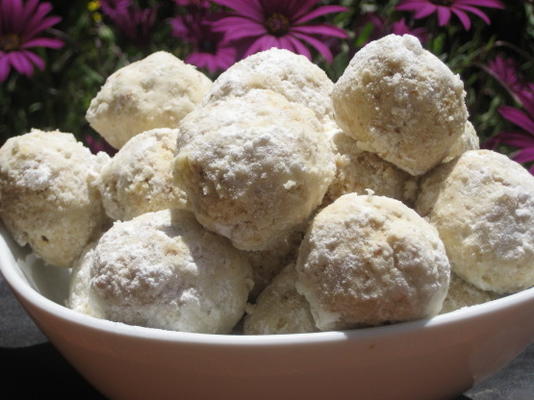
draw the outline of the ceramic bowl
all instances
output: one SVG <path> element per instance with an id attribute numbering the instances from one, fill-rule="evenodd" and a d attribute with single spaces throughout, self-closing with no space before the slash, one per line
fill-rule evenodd
<path id="1" fill-rule="evenodd" d="M 0 268 L 6 280 L 23 306 L 49 339 L 74 367 L 103 394 L 111 399 L 299 399 L 447 399 L 456 396 L 503 367 L 534 340 L 534 288 L 490 302 L 423 320 L 373 328 L 316 333 L 260 336 L 195 334 L 138 327 L 94 318 L 72 311 L 62 305 L 67 295 L 68 270 L 47 266 L 16 245 L 2 227 L 0 233 Z"/>

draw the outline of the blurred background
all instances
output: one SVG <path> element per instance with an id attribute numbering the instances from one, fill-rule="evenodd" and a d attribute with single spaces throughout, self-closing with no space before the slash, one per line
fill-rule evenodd
<path id="1" fill-rule="evenodd" d="M 0 146 L 10 137 L 28 132 L 33 127 L 46 130 L 56 129 L 73 133 L 95 151 L 105 149 L 112 151 L 89 126 L 85 119 L 85 111 L 107 77 L 117 69 L 158 50 L 165 50 L 196 66 L 212 79 L 235 62 L 255 52 L 275 46 L 288 49 L 307 56 L 324 69 L 334 82 L 341 75 L 354 53 L 368 42 L 390 33 L 409 33 L 418 37 L 426 48 L 446 63 L 464 81 L 470 118 L 479 134 L 482 147 L 492 148 L 507 154 L 534 172 L 534 1 L 518 0 L 402 0 L 380 1 L 256 0 L 52 0 L 0 0 Z"/>

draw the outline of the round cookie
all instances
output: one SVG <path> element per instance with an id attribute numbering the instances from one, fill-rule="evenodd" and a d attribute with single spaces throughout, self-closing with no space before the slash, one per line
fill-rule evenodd
<path id="1" fill-rule="evenodd" d="M 441 163 L 447 163 L 458 157 L 465 152 L 471 150 L 476 150 L 480 149 L 480 145 L 479 138 L 475 129 L 471 122 L 467 120 L 465 127 L 464 133 L 460 137 L 452 146 L 449 151 L 448 156 Z"/>
<path id="2" fill-rule="evenodd" d="M 35 253 L 48 264 L 69 268 L 88 243 L 101 233 L 108 221 L 103 209 L 100 196 L 95 182 L 102 166 L 109 159 L 103 152 L 95 156 L 69 133 L 63 133 L 58 131 L 46 132 L 34 129 L 29 133 L 8 139 L 0 150 L 0 215 L 6 227 L 18 244 L 22 246 L 29 244 Z"/>
<path id="3" fill-rule="evenodd" d="M 164 210 L 145 214 L 125 222 L 116 222 L 110 230 L 103 235 L 95 249 L 95 256 L 91 271 L 91 292 L 107 319 L 142 326 L 179 331 L 210 333 L 229 333 L 244 313 L 248 295 L 252 285 L 250 266 L 245 258 L 225 239 L 203 229 L 190 212 L 182 210 Z"/>
<path id="4" fill-rule="evenodd" d="M 422 180 L 420 193 L 416 203 L 417 212 L 424 216 L 437 228 L 444 243 L 454 272 L 468 282 L 482 290 L 500 293 L 510 293 L 534 286 L 534 189 L 534 177 L 519 164 L 500 154 L 489 150 L 466 151 L 455 161 L 436 168 Z"/>
<path id="5" fill-rule="evenodd" d="M 91 271 L 95 255 L 95 248 L 97 244 L 96 241 L 89 244 L 84 250 L 80 256 L 73 265 L 70 277 L 69 288 L 69 296 L 65 304 L 70 308 L 84 314 L 99 318 L 104 318 L 104 314 L 91 294 L 90 285 Z"/>
<path id="6" fill-rule="evenodd" d="M 413 175 L 423 174 L 441 162 L 448 154 L 450 148 L 462 134 L 467 120 L 467 111 L 464 101 L 465 94 L 463 84 L 459 76 L 452 73 L 447 66 L 431 53 L 423 49 L 418 39 L 410 35 L 399 36 L 392 34 L 368 44 L 356 54 L 343 74 L 335 84 L 332 95 L 336 121 L 346 134 L 356 139 L 362 150 L 377 153 L 380 157 Z"/>
<path id="7" fill-rule="evenodd" d="M 305 105 L 313 111 L 318 119 L 323 122 L 332 122 L 333 116 L 332 102 L 330 96 L 333 88 L 333 84 L 324 71 L 305 57 L 284 49 L 272 48 L 271 49 L 254 54 L 238 62 L 225 71 L 215 80 L 204 101 L 206 103 L 220 100 L 230 96 L 242 96 L 252 89 L 268 89 L 284 96 L 287 100 Z"/>
<path id="8" fill-rule="evenodd" d="M 173 174 L 173 168 L 177 137 L 179 131 L 175 129 L 159 128 L 139 134 L 128 141 L 102 170 L 98 184 L 105 210 L 108 216 L 115 220 L 128 220 L 143 213 L 170 208 L 187 208 L 186 195 L 174 181 Z"/>
<path id="9" fill-rule="evenodd" d="M 475 287 L 456 275 L 455 273 L 452 273 L 448 292 L 443 304 L 440 314 L 449 312 L 466 307 L 487 302 L 496 299 L 498 296 L 494 293 L 481 290 Z"/>
<path id="10" fill-rule="evenodd" d="M 247 309 L 248 314 L 245 318 L 244 325 L 244 333 L 251 335 L 276 334 L 298 333 L 313 332 L 317 331 L 313 318 L 311 314 L 309 305 L 305 298 L 296 291 L 295 284 L 297 275 L 293 264 L 289 264 L 281 271 L 259 296 L 255 305 L 249 305 Z"/>
<path id="11" fill-rule="evenodd" d="M 394 198 L 409 204 L 415 202 L 417 182 L 415 178 L 374 154 L 360 149 L 354 139 L 342 133 L 337 133 L 332 138 L 336 155 L 336 175 L 326 194 L 324 203 L 329 204 L 344 194 L 351 193 L 365 194 L 367 189 L 373 190 L 374 194 Z"/>
<path id="12" fill-rule="evenodd" d="M 109 144 L 119 149 L 132 137 L 139 133 L 156 128 L 175 128 L 180 120 L 200 103 L 204 95 L 211 86 L 211 81 L 203 74 L 190 65 L 184 63 L 176 57 L 169 53 L 158 51 L 141 60 L 128 65 L 120 69 L 107 78 L 105 83 L 91 103 L 86 115 L 86 119 L 95 130 L 106 139 Z"/>
<path id="13" fill-rule="evenodd" d="M 315 217 L 300 247 L 297 265 L 297 289 L 310 303 L 311 311 L 317 326 L 320 330 L 343 329 L 417 319 L 432 316 L 439 312 L 448 289 L 450 268 L 444 247 L 435 229 L 412 210 L 399 201 L 386 197 L 368 195 L 346 194 L 324 209 Z"/>
<path id="14" fill-rule="evenodd" d="M 309 109 L 297 103 L 290 103 L 282 96 L 269 90 L 251 90 L 242 96 L 233 97 L 198 108 L 182 121 L 178 143 L 178 152 L 175 165 L 175 175 L 184 189 L 197 219 L 203 226 L 230 239 L 234 246 L 242 250 L 269 250 L 305 221 L 321 202 L 326 191 L 334 176 L 335 170 L 333 151 L 320 123 Z"/>

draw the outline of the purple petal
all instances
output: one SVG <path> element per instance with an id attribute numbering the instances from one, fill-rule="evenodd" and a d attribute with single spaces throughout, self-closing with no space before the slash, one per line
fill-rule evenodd
<path id="1" fill-rule="evenodd" d="M 452 8 L 452 11 L 460 20 L 465 29 L 465 30 L 469 30 L 471 26 L 471 22 L 470 19 L 466 13 L 461 10 L 456 8 Z"/>
<path id="2" fill-rule="evenodd" d="M 320 0 L 289 0 L 288 9 L 288 15 L 292 15 L 294 20 L 296 20 L 301 17 L 305 15 L 313 6 L 317 4 Z"/>
<path id="3" fill-rule="evenodd" d="M 286 49 L 288 50 L 296 53 L 296 50 L 292 42 L 289 37 L 289 35 L 285 35 L 287 36 L 281 37 L 279 39 L 279 43 L 281 48 Z"/>
<path id="4" fill-rule="evenodd" d="M 512 157 L 513 160 L 520 163 L 525 163 L 529 162 L 534 161 L 534 147 L 530 147 L 519 151 L 519 152 Z"/>
<path id="5" fill-rule="evenodd" d="M 11 65 L 20 73 L 27 76 L 31 76 L 33 72 L 33 67 L 30 61 L 20 52 L 15 51 L 8 54 L 9 60 Z"/>
<path id="6" fill-rule="evenodd" d="M 56 49 L 60 48 L 64 46 L 64 42 L 62 40 L 49 38 L 39 37 L 41 38 L 36 38 L 29 41 L 23 44 L 22 48 L 40 47 L 44 47 Z"/>
<path id="7" fill-rule="evenodd" d="M 32 38 L 37 34 L 51 27 L 61 21 L 61 17 L 57 17 L 48 17 L 43 20 L 38 24 L 35 25 L 31 28 L 25 28 L 22 34 L 22 38 L 25 40 L 28 40 Z"/>
<path id="8" fill-rule="evenodd" d="M 214 31 L 225 32 L 230 30 L 236 29 L 236 27 L 245 26 L 249 27 L 254 26 L 263 26 L 263 25 L 246 17 L 238 16 L 229 16 L 216 21 L 212 24 Z"/>
<path id="9" fill-rule="evenodd" d="M 502 106 L 497 110 L 504 118 L 513 123 L 524 129 L 531 134 L 534 135 L 534 121 L 522 111 L 516 108 L 508 106 Z"/>
<path id="10" fill-rule="evenodd" d="M 484 13 L 478 9 L 467 5 L 466 5 L 459 4 L 454 7 L 457 8 L 462 9 L 462 10 L 471 12 L 471 13 L 476 15 L 482 19 L 482 20 L 488 24 L 492 23 L 491 22 L 488 16 Z"/>
<path id="11" fill-rule="evenodd" d="M 292 28 L 292 31 L 294 31 L 306 34 L 316 34 L 341 38 L 346 38 L 347 34 L 340 28 L 324 24 L 322 25 L 317 25 L 297 26 Z"/>
<path id="12" fill-rule="evenodd" d="M 11 19 L 12 28 L 14 28 L 14 31 L 18 32 L 20 31 L 20 27 L 23 23 L 24 9 L 21 0 L 11 0 L 11 4 L 12 8 L 9 18 Z"/>
<path id="13" fill-rule="evenodd" d="M 534 147 L 534 137 L 526 133 L 522 132 L 510 132 L 506 131 L 500 133 L 493 137 L 497 144 L 505 144 L 519 148 L 523 148 Z"/>
<path id="14" fill-rule="evenodd" d="M 307 47 L 303 45 L 301 41 L 289 34 L 288 36 L 287 34 L 287 40 L 289 40 L 292 44 L 296 52 L 297 53 L 305 56 L 306 57 L 311 60 L 312 59 L 311 54 Z"/>
<path id="15" fill-rule="evenodd" d="M 323 15 L 340 12 L 346 12 L 348 8 L 340 6 L 324 6 L 316 9 L 307 14 L 306 14 L 299 18 L 293 21 L 296 24 L 301 24 L 305 22 L 309 21 Z"/>
<path id="16" fill-rule="evenodd" d="M 46 15 L 52 10 L 52 6 L 48 3 L 40 3 L 38 7 L 34 13 L 29 19 L 26 23 L 24 27 L 23 32 L 33 30 L 39 27 L 42 21 Z M 29 35 L 25 38 L 29 39 Z"/>
<path id="17" fill-rule="evenodd" d="M 276 43 L 276 40 L 270 35 L 266 35 L 259 38 L 255 41 L 252 44 L 247 50 L 244 55 L 244 57 L 247 57 L 260 51 L 267 50 L 273 47 L 273 43 Z"/>
<path id="18" fill-rule="evenodd" d="M 34 53 L 30 51 L 26 50 L 22 50 L 22 53 L 35 65 L 41 70 L 44 70 L 45 66 L 45 61 L 40 57 Z"/>
<path id="19" fill-rule="evenodd" d="M 240 22 L 231 24 L 227 20 L 224 24 L 218 25 L 222 27 L 227 26 L 231 26 L 230 30 L 225 28 L 225 41 L 229 41 L 243 38 L 248 37 L 253 37 L 266 34 L 267 32 L 264 26 L 250 20 L 240 18 Z M 214 25 L 214 30 L 217 23 L 217 21 Z"/>
<path id="20" fill-rule="evenodd" d="M 469 5 L 486 7 L 493 8 L 497 8 L 504 9 L 505 7 L 503 3 L 501 1 L 497 0 L 456 0 L 456 4 L 464 4 Z"/>
<path id="21" fill-rule="evenodd" d="M 308 43 L 316 49 L 328 62 L 332 62 L 333 58 L 332 54 L 329 48 L 320 41 L 308 35 L 303 34 L 296 32 L 292 32 L 293 35 L 299 39 L 300 39 Z"/>
<path id="22" fill-rule="evenodd" d="M 438 6 L 437 10 L 438 16 L 438 22 L 439 26 L 443 26 L 447 24 L 449 21 L 451 17 L 451 12 L 450 8 L 443 6 Z"/>
<path id="23" fill-rule="evenodd" d="M 33 15 L 36 9 L 39 4 L 39 0 L 30 0 L 25 3 L 24 10 L 22 18 L 22 25 L 27 25 L 27 22 L 29 18 Z"/>
<path id="24" fill-rule="evenodd" d="M 258 0 L 212 0 L 213 2 L 223 6 L 225 6 L 234 10 L 239 14 L 246 16 L 253 19 L 257 21 L 262 21 L 264 17 L 263 10 Z"/>
<path id="25" fill-rule="evenodd" d="M 8 75 L 9 75 L 10 70 L 10 66 L 8 60 L 8 58 L 6 54 L 2 55 L 0 53 L 0 82 L 2 82 L 6 80 Z"/>
<path id="26" fill-rule="evenodd" d="M 430 3 L 418 7 L 418 9 L 415 13 L 413 17 L 413 18 L 417 19 L 421 19 L 426 17 L 432 14 L 437 11 L 438 7 Z"/>

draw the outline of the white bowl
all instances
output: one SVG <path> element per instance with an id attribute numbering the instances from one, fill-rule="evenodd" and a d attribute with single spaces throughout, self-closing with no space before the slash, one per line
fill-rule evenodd
<path id="1" fill-rule="evenodd" d="M 242 336 L 183 333 L 131 326 L 90 317 L 73 311 L 61 305 L 66 295 L 68 271 L 44 265 L 14 243 L 4 229 L 0 227 L 0 270 L 22 304 L 38 325 L 56 347 L 83 376 L 105 395 L 113 399 L 328 399 L 448 399 L 463 392 L 479 381 L 494 373 L 510 361 L 534 340 L 534 288 L 487 303 L 428 319 L 382 327 L 343 331 L 286 335 Z"/>

